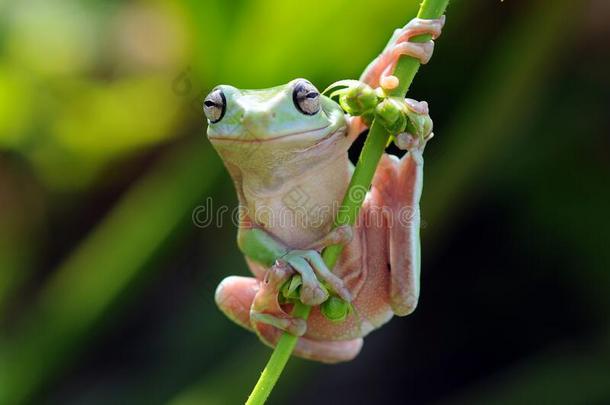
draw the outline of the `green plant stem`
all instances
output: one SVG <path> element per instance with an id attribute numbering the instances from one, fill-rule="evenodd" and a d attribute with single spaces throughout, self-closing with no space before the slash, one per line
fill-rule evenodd
<path id="1" fill-rule="evenodd" d="M 372 124 L 341 207 L 338 212 L 334 225 L 355 224 L 361 207 L 365 197 L 365 193 L 358 190 L 369 190 L 376 168 L 391 134 L 386 131 L 384 127 L 378 124 L 374 120 Z M 248 405 L 260 405 L 265 403 L 272 390 L 279 378 L 299 338 L 284 332 L 278 342 L 274 351 L 246 403 Z M 394 75 L 399 78 L 399 85 L 389 93 L 394 96 L 398 96 L 406 94 L 419 68 L 420 64 L 418 60 L 404 55 L 399 61 L 395 70 Z M 434 19 L 439 18 L 443 15 L 449 0 L 424 0 L 420 7 L 417 18 Z M 328 267 L 332 269 L 336 263 L 343 249 L 343 245 L 331 245 L 324 250 L 322 256 Z M 307 319 L 312 308 L 301 303 L 296 303 L 292 312 L 292 316 Z M 430 39 L 430 35 L 422 35 L 412 39 L 413 42 L 424 42 Z"/>

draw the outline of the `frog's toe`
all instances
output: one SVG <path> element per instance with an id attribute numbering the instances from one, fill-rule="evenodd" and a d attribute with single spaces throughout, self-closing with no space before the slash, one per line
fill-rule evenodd
<path id="1" fill-rule="evenodd" d="M 419 101 L 409 98 L 405 98 L 405 103 L 407 107 L 408 108 L 412 111 L 418 114 L 423 115 L 429 115 L 429 107 L 427 102 L 425 101 Z"/>
<path id="2" fill-rule="evenodd" d="M 301 289 L 300 296 L 300 300 L 305 304 L 310 306 L 314 306 L 322 304 L 323 302 L 327 300 L 329 296 L 328 292 L 323 289 L 319 284 L 314 284 L 312 285 L 303 285 Z"/>
<path id="3" fill-rule="evenodd" d="M 325 301 L 329 296 L 328 291 L 324 288 L 316 277 L 316 275 L 312 266 L 306 259 L 307 255 L 307 251 L 294 251 L 284 257 L 284 258 L 295 271 L 301 275 L 302 280 L 302 284 L 299 297 L 302 303 L 312 306 L 319 305 Z"/>
<path id="4" fill-rule="evenodd" d="M 444 15 L 437 19 L 427 19 L 415 18 L 411 20 L 402 28 L 398 30 L 400 34 L 398 38 L 397 42 L 407 41 L 411 38 L 418 35 L 427 34 L 431 35 L 434 40 L 441 35 L 442 29 L 446 21 L 446 17 Z"/>
<path id="5" fill-rule="evenodd" d="M 302 285 L 299 298 L 304 304 L 312 306 L 320 305 L 329 298 L 329 294 L 328 287 L 341 298 L 348 302 L 352 299 L 349 291 L 346 287 L 342 279 L 337 276 L 330 271 L 324 262 L 319 252 L 315 250 L 293 250 L 286 255 L 281 259 L 288 263 L 295 271 L 301 275 Z M 343 237 L 351 237 L 351 229 L 341 228 L 338 233 Z"/>
<path id="6" fill-rule="evenodd" d="M 407 132 L 396 135 L 396 145 L 399 149 L 404 150 L 412 150 L 417 148 L 420 144 L 419 138 Z"/>
<path id="7" fill-rule="evenodd" d="M 417 59 L 422 64 L 427 64 L 430 60 L 433 54 L 434 50 L 434 43 L 433 39 L 428 41 L 419 43 L 409 42 L 401 42 L 396 44 L 392 49 L 392 53 L 395 58 L 404 55 L 413 57 Z"/>
<path id="8" fill-rule="evenodd" d="M 404 42 L 399 42 L 390 47 L 386 54 L 382 56 L 385 61 L 386 65 L 381 74 L 379 79 L 379 83 L 381 87 L 387 90 L 391 90 L 395 88 L 399 85 L 399 79 L 393 74 L 399 59 L 403 55 L 412 57 L 416 59 L 422 64 L 427 64 L 431 58 L 434 50 L 434 42 L 431 40 L 421 43 L 409 42 L 407 38 Z"/>
<path id="9" fill-rule="evenodd" d="M 305 320 L 288 316 L 281 314 L 276 315 L 251 311 L 250 316 L 252 322 L 261 322 L 270 325 L 287 332 L 295 336 L 300 336 L 304 335 L 307 329 L 307 324 Z"/>
<path id="10" fill-rule="evenodd" d="M 305 255 L 309 263 L 310 263 L 318 278 L 327 283 L 332 289 L 338 295 L 347 302 L 350 302 L 352 298 L 342 279 L 331 272 L 326 265 L 318 252 L 314 251 L 310 251 Z"/>
<path id="11" fill-rule="evenodd" d="M 239 325 L 249 330 L 253 330 L 250 323 L 250 309 L 255 296 L 260 288 L 260 281 L 254 278 L 248 277 L 231 276 L 224 279 L 218 286 L 215 293 L 215 300 L 217 305 L 224 314 L 230 319 Z"/>

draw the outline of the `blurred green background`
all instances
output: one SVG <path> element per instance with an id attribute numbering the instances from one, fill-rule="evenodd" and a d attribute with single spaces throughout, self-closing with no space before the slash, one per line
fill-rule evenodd
<path id="1" fill-rule="evenodd" d="M 243 402 L 270 353 L 255 337 L 229 322 L 214 306 L 213 292 L 219 280 L 230 274 L 248 274 L 235 242 L 236 228 L 229 222 L 199 229 L 192 221 L 192 211 L 210 196 L 215 207 L 237 205 L 232 183 L 204 136 L 203 98 L 215 84 L 226 83 L 245 88 L 264 88 L 305 76 L 321 89 L 338 79 L 355 78 L 384 45 L 394 28 L 405 24 L 417 12 L 417 0 L 336 1 L 144 1 L 0 0 L 0 404 L 230 404 Z M 429 101 L 437 135 L 428 148 L 424 202 L 422 293 L 419 309 L 409 318 L 397 319 L 367 338 L 362 354 L 351 363 L 329 366 L 292 359 L 270 403 L 413 403 L 610 404 L 610 23 L 609 1 L 537 0 L 455 0 L 449 5 L 447 25 L 431 63 L 419 72 L 409 96 Z"/>

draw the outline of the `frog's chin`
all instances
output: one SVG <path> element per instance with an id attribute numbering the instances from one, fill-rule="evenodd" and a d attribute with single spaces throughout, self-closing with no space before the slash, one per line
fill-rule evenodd
<path id="1" fill-rule="evenodd" d="M 330 124 L 323 127 L 311 130 L 283 134 L 272 137 L 264 136 L 258 136 L 255 134 L 249 133 L 242 135 L 208 135 L 208 139 L 212 142 L 252 143 L 287 142 L 304 143 L 311 142 L 310 146 L 314 146 L 340 134 L 343 136 L 346 134 L 346 127 L 341 127 L 331 128 Z"/>

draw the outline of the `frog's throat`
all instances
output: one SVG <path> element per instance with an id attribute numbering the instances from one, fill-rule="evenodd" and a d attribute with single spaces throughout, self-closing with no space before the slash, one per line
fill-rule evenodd
<path id="1" fill-rule="evenodd" d="M 243 156 L 239 150 L 230 146 L 237 144 L 226 142 L 214 143 L 214 145 L 225 163 L 230 169 L 232 176 L 238 175 L 244 183 L 248 183 L 252 189 L 268 194 L 280 189 L 287 181 L 311 175 L 312 171 L 318 170 L 322 166 L 326 166 L 325 161 L 330 162 L 345 159 L 347 165 L 347 150 L 349 146 L 345 137 L 347 130 L 346 126 L 339 126 L 323 136 L 305 145 L 297 145 L 293 148 L 288 147 L 290 151 L 289 155 L 298 160 L 291 160 L 287 166 L 286 160 L 275 160 L 272 153 L 266 153 L 267 148 L 275 149 L 275 143 L 263 143 L 260 147 L 256 146 L 250 151 L 251 155 Z"/>

